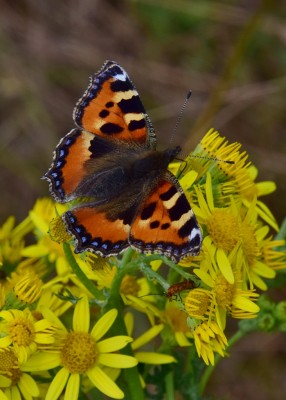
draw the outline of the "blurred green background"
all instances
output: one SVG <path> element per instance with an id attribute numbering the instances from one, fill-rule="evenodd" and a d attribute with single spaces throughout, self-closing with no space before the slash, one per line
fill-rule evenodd
<path id="1" fill-rule="evenodd" d="M 281 223 L 286 213 L 286 142 L 285 127 L 286 123 L 285 100 L 286 78 L 286 7 L 283 1 L 247 1 L 127 0 L 123 1 L 85 0 L 55 1 L 14 0 L 0 2 L 0 42 L 1 72 L 0 77 L 1 119 L 0 141 L 1 183 L 0 224 L 10 214 L 16 215 L 18 221 L 25 217 L 38 196 L 48 196 L 48 184 L 40 179 L 50 166 L 53 151 L 60 138 L 73 127 L 72 108 L 87 86 L 89 75 L 98 70 L 106 59 L 116 60 L 126 69 L 137 88 L 156 129 L 160 148 L 168 146 L 177 116 L 189 89 L 194 92 L 175 137 L 175 144 L 181 144 L 185 155 L 193 149 L 207 130 L 213 126 L 231 141 L 240 141 L 259 171 L 259 180 L 274 180 L 277 184 L 277 191 L 264 200 Z M 234 348 L 231 358 L 222 361 L 213 377 L 208 393 L 218 399 L 281 399 L 286 392 L 285 337 L 260 335 L 258 339 L 253 336 Z"/>

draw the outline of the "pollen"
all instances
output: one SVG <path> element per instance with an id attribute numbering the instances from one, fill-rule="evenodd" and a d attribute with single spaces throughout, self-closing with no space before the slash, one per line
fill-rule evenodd
<path id="1" fill-rule="evenodd" d="M 51 220 L 49 228 L 49 233 L 52 240 L 61 243 L 70 241 L 72 237 L 71 236 L 67 231 L 61 216 L 59 216 Z"/>
<path id="2" fill-rule="evenodd" d="M 90 334 L 83 332 L 75 331 L 73 332 L 69 332 L 65 340 L 64 345 L 61 351 L 61 358 L 63 366 L 71 373 L 84 373 L 94 365 L 96 361 L 98 353 L 96 343 Z"/>
<path id="3" fill-rule="evenodd" d="M 209 314 L 210 302 L 210 292 L 207 291 L 203 289 L 197 288 L 199 289 L 194 289 L 189 292 L 185 299 L 185 308 L 190 317 L 201 319 L 202 319 L 206 318 Z"/>
<path id="4" fill-rule="evenodd" d="M 226 279 L 221 275 L 218 275 L 214 286 L 214 291 L 216 302 L 219 306 L 220 306 L 225 310 L 230 310 L 235 293 L 236 287 L 235 289 L 235 285 L 228 283 Z"/>
<path id="5" fill-rule="evenodd" d="M 26 318 L 22 318 L 18 317 L 20 318 L 16 318 L 9 324 L 8 331 L 13 343 L 18 345 L 19 346 L 28 346 L 34 341 L 35 335 L 34 327 L 33 322 Z"/>
<path id="6" fill-rule="evenodd" d="M 241 237 L 241 224 L 238 218 L 226 209 L 216 209 L 212 214 L 212 216 L 208 219 L 207 224 L 207 229 L 216 247 L 220 248 L 226 251 L 231 251 L 239 241 Z"/>
<path id="7" fill-rule="evenodd" d="M 15 384 L 19 381 L 20 378 L 22 373 L 19 368 L 18 364 L 18 360 L 14 352 L 10 349 L 5 348 L 7 349 L 2 349 L 0 352 L 0 375 L 2 375 L 6 377 L 11 380 L 11 386 Z"/>

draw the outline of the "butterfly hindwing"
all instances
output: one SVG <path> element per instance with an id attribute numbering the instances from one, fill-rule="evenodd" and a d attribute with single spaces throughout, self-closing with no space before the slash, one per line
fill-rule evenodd
<path id="1" fill-rule="evenodd" d="M 194 214 L 181 188 L 175 183 L 166 180 L 162 180 L 156 189 L 145 200 L 142 207 L 138 212 L 132 224 L 129 239 L 131 246 L 143 252 L 151 252 L 166 254 L 176 262 L 187 255 L 196 255 L 200 251 L 202 236 Z"/>
<path id="2" fill-rule="evenodd" d="M 130 225 L 121 219 L 110 220 L 105 212 L 99 211 L 95 207 L 87 206 L 81 206 L 65 213 L 63 217 L 65 223 L 68 231 L 76 240 L 75 252 L 77 253 L 88 250 L 98 254 L 104 257 L 118 254 L 128 247 L 129 247 L 128 236 L 130 228 Z"/>

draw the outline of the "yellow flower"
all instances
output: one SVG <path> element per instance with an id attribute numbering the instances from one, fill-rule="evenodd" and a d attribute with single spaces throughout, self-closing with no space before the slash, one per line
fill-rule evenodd
<path id="1" fill-rule="evenodd" d="M 80 380 L 81 375 L 87 376 L 94 386 L 103 393 L 109 397 L 119 399 L 124 397 L 124 393 L 104 371 L 104 367 L 119 368 L 129 368 L 137 365 L 137 360 L 133 357 L 120 354 L 114 354 L 113 352 L 120 350 L 133 340 L 128 336 L 116 336 L 101 340 L 104 335 L 112 326 L 117 316 L 117 310 L 113 309 L 109 311 L 100 318 L 89 333 L 90 321 L 90 312 L 88 300 L 85 294 L 81 298 L 76 304 L 73 317 L 73 331 L 68 331 L 57 317 L 48 309 L 42 308 L 43 315 L 52 320 L 59 328 L 59 336 L 60 340 L 58 344 L 59 348 L 53 350 L 53 353 L 43 352 L 39 352 L 31 357 L 25 365 L 26 371 L 35 371 L 46 370 L 51 368 L 60 367 L 49 387 L 45 400 L 57 400 L 66 386 L 64 400 L 74 400 L 78 399 Z"/>
<path id="2" fill-rule="evenodd" d="M 286 267 L 286 244 L 285 240 L 271 240 L 271 238 L 267 238 L 263 243 L 261 249 L 261 253 L 262 253 L 265 264 L 274 270 L 278 270 L 285 269 Z"/>
<path id="3" fill-rule="evenodd" d="M 122 292 L 121 296 L 125 305 L 133 308 L 133 309 L 145 314 L 148 318 L 152 326 L 153 325 L 155 324 L 155 317 L 161 318 L 162 314 L 162 312 L 154 305 L 153 305 L 151 301 L 148 301 L 148 297 L 139 297 L 131 295 L 132 294 L 124 295 Z"/>
<path id="4" fill-rule="evenodd" d="M 262 256 L 262 252 L 266 236 L 269 231 L 269 226 L 261 224 L 256 207 L 256 201 L 254 200 L 248 209 L 236 202 L 232 201 L 230 206 L 222 208 L 215 207 L 215 201 L 212 189 L 211 177 L 208 174 L 206 182 L 206 193 L 204 197 L 201 189 L 197 189 L 198 200 L 200 207 L 197 216 L 201 223 L 205 225 L 207 234 L 205 235 L 203 243 L 203 249 L 201 257 L 204 257 L 205 250 L 218 266 L 221 272 L 225 278 L 230 284 L 234 284 L 234 274 L 229 255 L 235 253 L 233 265 L 240 264 L 242 271 L 242 279 L 249 280 L 251 288 L 255 285 L 265 290 L 266 286 L 261 277 L 272 279 L 275 277 L 274 268 L 270 265 L 266 265 Z M 193 266 L 197 261 L 193 260 Z"/>
<path id="5" fill-rule="evenodd" d="M 230 283 L 222 274 L 216 260 L 208 254 L 206 258 L 202 263 L 200 268 L 194 268 L 194 273 L 201 279 L 203 287 L 195 289 L 189 292 L 185 299 L 185 307 L 188 314 L 193 318 L 205 320 L 215 320 L 223 331 L 225 328 L 227 314 L 229 314 L 234 318 L 255 318 L 260 308 L 254 302 L 258 296 L 253 290 L 243 289 L 243 283 L 241 270 L 239 262 L 234 250 L 229 256 L 229 260 L 231 267 L 234 272 L 234 282 Z"/>
<path id="6" fill-rule="evenodd" d="M 215 352 L 219 353 L 222 357 L 225 355 L 225 349 L 227 345 L 227 340 L 223 332 L 216 323 L 217 322 L 212 321 L 208 322 L 206 321 L 195 327 L 193 333 L 195 345 L 199 356 L 203 358 L 204 362 L 208 365 L 210 364 L 214 365 L 214 354 Z"/>
<path id="7" fill-rule="evenodd" d="M 153 351 L 152 352 L 148 351 L 149 352 L 143 351 L 138 351 L 139 348 L 149 343 L 163 330 L 164 326 L 162 323 L 157 325 L 153 326 L 135 339 L 131 344 L 132 350 L 134 351 L 134 355 L 138 361 L 138 362 L 143 363 L 154 365 L 158 365 L 176 362 L 176 360 L 173 356 Z M 134 316 L 129 311 L 124 318 L 127 329 L 128 335 L 132 336 L 134 325 Z"/>
<path id="8" fill-rule="evenodd" d="M 26 400 L 30 400 L 34 397 L 39 397 L 39 389 L 36 383 L 32 377 L 26 373 L 23 372 L 21 365 L 20 365 L 16 354 L 13 349 L 9 348 L 0 349 L 0 400 L 9 399 L 19 399 L 23 398 Z"/>
<path id="9" fill-rule="evenodd" d="M 57 205 L 50 199 L 45 198 L 43 199 L 38 199 L 29 214 L 35 228 L 35 232 L 37 239 L 37 243 L 25 247 L 21 252 L 23 257 L 38 258 L 47 257 L 50 263 L 55 262 L 57 272 L 59 276 L 66 277 L 71 272 L 70 267 L 65 257 L 62 245 L 54 240 L 49 233 L 51 220 L 55 219 L 58 215 L 58 213 L 62 214 L 66 207 L 65 205 L 57 204 Z M 78 260 L 81 256 L 75 255 Z"/>
<path id="10" fill-rule="evenodd" d="M 51 322 L 46 319 L 35 320 L 34 316 L 29 309 L 22 310 L 12 309 L 10 310 L 0 312 L 0 317 L 2 320 L 0 323 L 0 349 L 6 348 L 12 345 L 18 357 L 20 363 L 25 362 L 31 354 L 39 348 L 45 348 L 55 341 L 53 336 L 54 330 Z"/>
<path id="11" fill-rule="evenodd" d="M 186 313 L 182 310 L 178 308 L 177 303 L 174 305 L 169 302 L 166 302 L 164 314 L 163 318 L 165 317 L 167 323 L 171 328 L 171 333 L 174 338 L 176 342 L 180 347 L 191 346 L 190 337 L 191 339 L 192 335 L 188 327 L 187 322 Z"/>
<path id="12" fill-rule="evenodd" d="M 64 286 L 60 283 L 56 284 L 49 285 L 49 284 L 44 285 L 44 287 L 40 298 L 37 303 L 36 312 L 40 312 L 41 308 L 44 306 L 51 310 L 57 317 L 61 315 L 67 311 L 72 306 L 72 302 L 66 300 L 62 300 L 57 294 L 60 294 L 64 290 Z M 75 289 L 73 287 L 73 292 Z"/>
<path id="13" fill-rule="evenodd" d="M 43 283 L 39 277 L 34 273 L 26 273 L 21 277 L 15 285 L 14 284 L 13 290 L 17 298 L 22 302 L 28 304 L 32 304 L 37 300 L 40 298 L 42 289 Z"/>
<path id="14" fill-rule="evenodd" d="M 277 188 L 273 182 L 264 182 L 254 183 L 258 173 L 256 168 L 248 160 L 248 155 L 245 151 L 241 152 L 241 144 L 236 142 L 229 144 L 227 140 L 219 135 L 220 134 L 212 129 L 203 137 L 198 147 L 205 157 L 213 157 L 215 158 L 220 170 L 227 176 L 227 182 L 224 191 L 227 187 L 229 188 L 228 193 L 234 194 L 237 193 L 242 197 L 251 201 L 256 197 L 265 195 L 273 192 Z M 230 189 L 232 185 L 232 191 Z"/>

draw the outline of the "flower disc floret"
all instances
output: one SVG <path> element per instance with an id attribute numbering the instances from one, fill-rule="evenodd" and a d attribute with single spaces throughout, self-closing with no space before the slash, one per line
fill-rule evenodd
<path id="1" fill-rule="evenodd" d="M 96 344 L 94 340 L 90 334 L 85 332 L 72 331 L 68 333 L 65 339 L 64 345 L 61 351 L 61 357 L 62 365 L 68 370 L 72 373 L 84 373 L 89 369 L 96 363 L 97 355 L 97 351 Z"/>
<path id="2" fill-rule="evenodd" d="M 11 381 L 11 385 L 15 385 L 19 380 L 22 374 L 18 366 L 18 360 L 14 352 L 10 349 L 4 349 L 0 351 L 0 377 L 1 375 L 6 377 Z M 0 384 L 0 388 L 1 388 L 1 384 Z M 0 380 L 1 383 L 1 377 Z"/>
<path id="3" fill-rule="evenodd" d="M 207 228 L 208 232 L 217 248 L 220 248 L 226 251 L 230 251 L 233 249 L 240 239 L 240 222 L 237 216 L 233 215 L 228 209 L 215 209 L 210 217 L 207 222 Z"/>
<path id="4" fill-rule="evenodd" d="M 31 320 L 30 320 L 26 318 L 20 318 L 22 317 L 18 318 L 15 318 L 8 326 L 8 332 L 11 338 L 12 342 L 18 345 L 19 346 L 29 346 L 33 341 L 35 337 L 35 333 L 34 326 Z"/>

